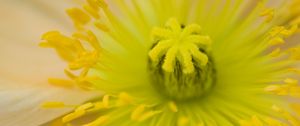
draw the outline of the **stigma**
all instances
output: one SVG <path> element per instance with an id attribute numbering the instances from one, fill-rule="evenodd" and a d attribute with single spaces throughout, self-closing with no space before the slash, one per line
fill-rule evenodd
<path id="1" fill-rule="evenodd" d="M 167 96 L 177 100 L 184 100 L 193 98 L 201 96 L 210 90 L 214 84 L 215 78 L 215 72 L 212 59 L 210 55 L 212 42 L 209 36 L 203 35 L 201 27 L 197 24 L 192 24 L 185 26 L 179 23 L 175 18 L 170 18 L 167 22 L 164 27 L 157 27 L 153 28 L 151 36 L 152 38 L 153 44 L 148 54 L 149 63 L 148 64 L 149 68 L 150 78 L 155 88 L 162 91 Z"/>

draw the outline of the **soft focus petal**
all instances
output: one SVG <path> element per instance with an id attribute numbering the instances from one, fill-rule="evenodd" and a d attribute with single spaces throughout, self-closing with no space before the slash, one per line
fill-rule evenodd
<path id="1" fill-rule="evenodd" d="M 65 16 L 56 11 L 64 12 L 65 3 L 61 1 L 52 1 L 38 0 L 27 1 L 15 0 L 16 1 L 2 0 L 0 6 L 0 14 L 1 18 L 0 23 L 0 100 L 0 124 L 7 126 L 18 126 L 21 124 L 27 126 L 35 126 L 49 121 L 67 112 L 70 109 L 65 109 L 54 111 L 40 108 L 40 104 L 46 101 L 61 101 L 70 104 L 78 104 L 97 95 L 96 93 L 90 93 L 61 89 L 48 85 L 47 80 L 48 77 L 60 77 L 64 74 L 61 70 L 64 66 L 56 56 L 51 51 L 43 50 L 38 47 L 39 37 L 42 32 L 49 29 L 62 29 L 65 31 L 69 31 L 68 23 Z M 61 14 L 60 16 L 53 13 Z M 67 97 L 70 100 L 66 100 Z"/>
<path id="2" fill-rule="evenodd" d="M 40 125 L 51 120 L 60 116 L 70 111 L 73 108 L 49 109 L 45 109 L 41 107 L 41 103 L 48 101 L 62 101 L 68 104 L 78 104 L 83 102 L 96 96 L 96 93 L 74 91 L 57 88 L 53 88 L 53 86 L 37 86 L 31 87 L 28 86 L 24 87 L 16 87 L 10 88 L 0 89 L 0 97 L 1 101 L 0 108 L 1 106 L 0 115 L 0 119 L 1 125 L 10 126 L 18 126 L 21 124 L 25 126 L 35 126 Z M 2 84 L 21 85 L 21 84 L 13 82 L 6 80 L 1 80 L 0 83 Z"/>

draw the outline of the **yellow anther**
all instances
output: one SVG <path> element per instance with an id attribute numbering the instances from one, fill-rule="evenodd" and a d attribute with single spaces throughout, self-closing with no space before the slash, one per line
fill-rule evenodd
<path id="1" fill-rule="evenodd" d="M 98 10 L 96 10 L 92 7 L 89 5 L 83 5 L 84 10 L 94 17 L 95 19 L 99 19 L 100 17 L 99 12 L 98 14 Z"/>
<path id="2" fill-rule="evenodd" d="M 253 126 L 251 123 L 245 120 L 240 120 L 239 122 L 240 126 Z"/>
<path id="3" fill-rule="evenodd" d="M 294 34 L 298 29 L 298 25 L 297 24 L 293 24 L 295 25 L 292 25 L 289 29 L 283 26 L 277 26 L 271 29 L 273 30 L 270 31 L 270 35 L 273 37 L 277 36 L 288 37 Z"/>
<path id="4" fill-rule="evenodd" d="M 265 90 L 265 91 L 273 93 L 277 95 L 289 95 L 290 90 L 291 86 L 287 85 L 286 85 L 280 84 L 282 85 L 271 85 L 266 87 Z"/>
<path id="5" fill-rule="evenodd" d="M 168 105 L 169 107 L 172 112 L 178 112 L 178 109 L 176 104 L 172 101 L 173 102 L 169 102 Z"/>
<path id="6" fill-rule="evenodd" d="M 275 46 L 280 45 L 285 43 L 285 41 L 280 37 L 276 37 L 272 39 L 269 41 L 270 46 Z"/>
<path id="7" fill-rule="evenodd" d="M 286 83 L 292 85 L 297 85 L 298 84 L 298 80 L 290 78 L 287 78 L 283 81 Z"/>
<path id="8" fill-rule="evenodd" d="M 277 48 L 273 50 L 273 51 L 268 55 L 272 57 L 276 57 L 280 56 L 281 52 L 281 49 L 279 48 Z"/>
<path id="9" fill-rule="evenodd" d="M 185 117 L 179 117 L 177 124 L 179 126 L 187 126 L 189 123 L 189 118 Z"/>
<path id="10" fill-rule="evenodd" d="M 284 29 L 281 33 L 283 36 L 288 37 L 294 34 L 298 29 L 298 25 L 296 24 L 293 25 L 289 28 L 291 29 Z"/>
<path id="11" fill-rule="evenodd" d="M 296 85 L 294 86 L 289 88 L 289 92 L 290 96 L 300 98 L 300 86 Z"/>
<path id="12" fill-rule="evenodd" d="M 290 104 L 290 106 L 294 111 L 295 112 L 300 116 L 300 104 L 298 103 L 294 103 Z"/>
<path id="13" fill-rule="evenodd" d="M 271 36 L 272 37 L 274 37 L 278 35 L 281 35 L 281 33 L 284 29 L 285 31 L 285 27 L 281 26 L 275 26 L 274 29 L 273 27 L 269 33 Z"/>
<path id="14" fill-rule="evenodd" d="M 91 46 L 92 44 L 92 46 L 95 50 L 100 51 L 101 49 L 101 47 L 99 43 L 98 39 L 95 34 L 91 31 L 89 31 L 91 30 L 87 31 L 87 36 L 89 40 L 88 42 L 89 42 Z"/>
<path id="15" fill-rule="evenodd" d="M 282 124 L 284 123 L 279 122 L 279 121 L 269 117 L 267 117 L 267 118 L 263 120 L 266 122 L 267 126 L 286 126 Z"/>
<path id="16" fill-rule="evenodd" d="M 96 21 L 95 23 L 94 21 L 94 25 L 99 29 L 105 32 L 109 32 L 109 28 L 105 25 L 102 23 Z"/>
<path id="17" fill-rule="evenodd" d="M 108 95 L 104 95 L 102 100 L 104 108 L 109 108 L 110 107 L 109 102 L 109 97 L 111 96 Z"/>
<path id="18" fill-rule="evenodd" d="M 93 48 L 99 52 L 100 52 L 101 48 L 101 47 L 97 38 L 93 32 L 88 30 L 87 32 L 86 30 L 86 34 L 81 33 L 77 33 L 79 32 L 73 34 L 72 37 L 76 38 L 77 39 L 83 40 L 88 42 Z"/>
<path id="19" fill-rule="evenodd" d="M 62 35 L 60 32 L 56 31 L 50 31 L 46 33 L 42 36 L 42 39 L 47 41 L 52 47 L 69 47 L 69 48 L 73 47 L 75 49 L 80 49 L 78 50 L 82 49 L 82 46 L 81 45 L 77 45 L 78 43 L 79 42 L 75 40 L 66 36 Z"/>
<path id="20" fill-rule="evenodd" d="M 286 111 L 285 111 L 281 108 L 275 105 L 274 106 L 273 104 L 272 109 L 280 114 L 293 126 L 299 126 L 300 124 L 300 120 L 299 120 L 294 116 L 290 113 Z"/>
<path id="21" fill-rule="evenodd" d="M 86 111 L 86 110 L 91 108 L 94 107 L 94 104 L 89 102 L 90 103 L 86 103 L 82 105 L 81 105 L 75 109 L 75 113 L 77 111 Z"/>
<path id="22" fill-rule="evenodd" d="M 77 84 L 77 86 L 83 89 L 87 90 L 91 90 L 92 88 L 92 84 L 89 82 L 92 81 L 100 79 L 97 77 L 88 77 L 86 76 L 88 72 L 89 69 L 85 68 L 87 69 L 83 69 L 83 70 L 80 74 L 79 76 L 74 75 L 74 74 L 67 70 L 65 70 L 65 74 L 70 78 L 72 79 L 75 84 Z"/>
<path id="23" fill-rule="evenodd" d="M 91 19 L 89 15 L 82 11 L 81 9 L 77 8 L 71 8 L 66 10 L 67 13 L 71 18 L 74 22 L 75 23 L 79 23 L 77 24 L 83 25 L 87 24 Z"/>
<path id="24" fill-rule="evenodd" d="M 85 67 L 88 68 L 89 68 L 96 64 L 98 60 L 98 52 L 96 51 L 92 51 L 94 52 L 83 52 L 79 54 L 78 58 L 73 61 L 69 63 L 69 68 L 72 70 L 77 70 Z"/>
<path id="25" fill-rule="evenodd" d="M 62 122 L 65 123 L 69 122 L 83 116 L 84 114 L 85 116 L 86 111 L 84 110 L 78 110 L 80 111 L 76 111 L 71 113 L 67 115 L 62 118 Z"/>
<path id="26" fill-rule="evenodd" d="M 70 80 L 61 79 L 55 78 L 49 78 L 48 81 L 49 83 L 55 86 L 63 87 L 66 88 L 70 88 L 74 86 L 74 82 Z"/>
<path id="27" fill-rule="evenodd" d="M 98 111 L 102 109 L 108 109 L 106 108 L 105 108 L 102 101 L 101 102 L 97 102 L 93 103 L 93 107 L 85 111 L 90 112 L 94 112 Z"/>
<path id="28" fill-rule="evenodd" d="M 274 17 L 274 9 L 266 9 L 259 15 L 265 17 L 265 22 L 267 23 L 271 22 Z"/>
<path id="29" fill-rule="evenodd" d="M 100 117 L 94 121 L 90 123 L 83 125 L 84 126 L 101 126 L 102 125 L 109 120 L 110 117 L 108 116 L 102 116 Z"/>
<path id="30" fill-rule="evenodd" d="M 144 112 L 146 107 L 146 105 L 142 104 L 143 105 L 139 105 L 131 114 L 131 119 L 137 121 L 138 121 Z"/>
<path id="31" fill-rule="evenodd" d="M 268 92 L 276 92 L 282 88 L 278 85 L 269 85 L 271 86 L 267 86 L 264 90 Z"/>
<path id="32" fill-rule="evenodd" d="M 300 70 L 296 68 L 288 68 L 288 72 L 290 72 L 295 73 L 300 75 Z"/>
<path id="33" fill-rule="evenodd" d="M 97 0 L 87 0 L 88 5 L 93 8 L 93 9 L 98 11 L 99 10 L 99 6 L 97 4 Z"/>
<path id="34" fill-rule="evenodd" d="M 118 104 L 122 106 L 123 105 L 131 104 L 133 101 L 132 95 L 131 97 L 128 93 L 124 92 L 121 92 L 119 95 L 119 103 Z"/>
<path id="35" fill-rule="evenodd" d="M 296 48 L 298 47 L 294 48 L 290 48 L 289 50 L 290 56 L 291 59 L 296 60 L 300 60 L 300 47 Z"/>
<path id="36" fill-rule="evenodd" d="M 105 2 L 104 0 L 95 0 L 95 1 L 99 7 L 100 6 L 102 8 L 107 8 L 108 6 Z"/>
<path id="37" fill-rule="evenodd" d="M 42 104 L 42 107 L 45 108 L 62 108 L 66 106 L 63 102 L 46 102 Z"/>
<path id="38" fill-rule="evenodd" d="M 141 122 L 146 120 L 152 117 L 153 117 L 158 114 L 162 112 L 163 111 L 148 111 L 150 112 L 145 112 L 145 113 L 141 115 L 137 121 L 140 121 Z"/>
<path id="39" fill-rule="evenodd" d="M 175 63 L 177 60 L 181 66 L 182 64 L 182 70 L 184 74 L 188 74 L 193 73 L 195 69 L 195 65 L 200 66 L 204 66 L 208 63 L 208 58 L 207 54 L 209 49 L 211 45 L 211 41 L 209 36 L 201 35 L 201 27 L 196 24 L 187 25 L 186 27 L 182 26 L 175 18 L 172 18 L 166 23 L 165 28 L 159 28 L 155 27 L 152 32 L 152 38 L 155 43 L 154 47 L 150 50 L 149 55 L 150 60 L 156 65 L 163 60 L 162 69 L 167 72 L 173 72 Z M 165 55 L 164 59 L 161 58 Z M 193 61 L 195 58 L 196 62 Z M 202 49 L 203 51 L 199 51 Z"/>
<path id="40" fill-rule="evenodd" d="M 64 59 L 68 61 L 71 61 L 75 59 L 77 54 L 80 52 L 84 51 L 84 49 L 80 42 L 80 41 L 70 38 L 61 34 L 57 31 L 52 31 L 45 33 L 42 37 L 42 39 L 46 41 L 41 43 L 40 46 L 45 47 L 50 47 L 55 48 L 59 55 Z"/>
<path id="41" fill-rule="evenodd" d="M 205 126 L 204 122 L 201 122 L 196 125 L 198 126 Z"/>
<path id="42" fill-rule="evenodd" d="M 252 119 L 252 124 L 255 126 L 264 126 L 262 121 L 256 116 L 253 116 Z"/>

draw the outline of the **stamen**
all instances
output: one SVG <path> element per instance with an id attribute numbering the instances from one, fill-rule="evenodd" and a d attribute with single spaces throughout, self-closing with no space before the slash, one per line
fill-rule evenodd
<path id="1" fill-rule="evenodd" d="M 294 111 L 295 112 L 300 116 L 300 104 L 298 103 L 294 103 L 290 104 L 290 106 Z"/>
<path id="2" fill-rule="evenodd" d="M 288 78 L 284 80 L 285 84 L 280 84 L 267 86 L 265 89 L 265 91 L 273 93 L 277 95 L 287 95 L 295 97 L 300 97 L 300 86 L 298 86 L 298 80 L 290 78 Z"/>
<path id="3" fill-rule="evenodd" d="M 171 111 L 174 112 L 178 112 L 178 109 L 175 103 L 172 101 L 173 102 L 169 102 L 169 104 L 168 104 Z"/>
<path id="4" fill-rule="evenodd" d="M 268 117 L 262 118 L 258 118 L 258 117 L 254 115 L 255 116 L 252 116 L 251 120 L 240 120 L 239 123 L 240 121 L 240 126 L 285 126 L 286 124 L 274 119 L 275 118 Z"/>
<path id="5" fill-rule="evenodd" d="M 133 100 L 132 95 L 131 97 L 128 93 L 124 92 L 121 92 L 119 95 L 119 99 L 117 105 L 120 106 L 131 104 L 133 103 Z"/>
<path id="6" fill-rule="evenodd" d="M 66 106 L 63 102 L 46 102 L 42 104 L 42 107 L 45 108 L 62 108 Z"/>
<path id="7" fill-rule="evenodd" d="M 107 119 L 108 121 L 110 117 L 108 116 L 102 116 L 100 117 L 94 121 L 90 123 L 83 125 L 84 126 L 100 126 L 104 124 L 106 121 L 107 123 Z"/>
<path id="8" fill-rule="evenodd" d="M 85 116 L 86 111 L 84 110 L 77 110 L 79 111 L 75 111 L 63 117 L 62 120 L 63 123 L 67 123 L 76 119 L 83 116 L 84 114 Z"/>
<path id="9" fill-rule="evenodd" d="M 86 104 L 80 105 L 77 109 L 76 107 L 75 112 L 78 111 L 82 111 L 82 110 L 86 111 L 86 110 L 91 108 L 94 107 L 94 104 L 89 102 L 90 103 L 84 103 Z"/>
<path id="10" fill-rule="evenodd" d="M 268 55 L 272 57 L 276 57 L 280 56 L 281 52 L 281 49 L 279 48 L 277 48 L 273 50 L 273 51 Z"/>
<path id="11" fill-rule="evenodd" d="M 100 17 L 99 12 L 98 14 L 98 10 L 96 10 L 92 7 L 89 5 L 83 5 L 84 10 L 86 11 L 96 19 L 99 19 Z"/>
<path id="12" fill-rule="evenodd" d="M 178 120 L 177 124 L 179 125 L 177 126 L 187 126 L 189 123 L 189 118 L 185 117 L 180 117 Z"/>
<path id="13" fill-rule="evenodd" d="M 96 0 L 94 1 L 98 4 L 95 5 L 98 5 L 102 8 L 107 8 L 108 7 L 107 3 L 103 0 Z"/>
<path id="14" fill-rule="evenodd" d="M 74 82 L 70 80 L 61 79 L 55 78 L 49 78 L 48 81 L 49 83 L 55 86 L 57 86 L 67 88 L 72 88 L 74 86 Z"/>
<path id="15" fill-rule="evenodd" d="M 102 101 L 105 108 L 109 108 L 109 95 L 105 95 L 104 94 L 103 99 Z"/>
<path id="16" fill-rule="evenodd" d="M 275 46 L 284 44 L 286 42 L 280 37 L 276 37 L 274 38 L 269 41 L 269 45 L 271 46 Z"/>
<path id="17" fill-rule="evenodd" d="M 77 84 L 77 86 L 85 90 L 89 90 L 93 89 L 93 85 L 89 82 L 96 80 L 100 80 L 99 79 L 98 77 L 87 77 L 87 74 L 89 69 L 84 69 L 80 74 L 79 76 L 74 75 L 74 74 L 67 70 L 65 70 L 65 74 L 71 79 L 72 79 L 75 84 Z"/>
<path id="18" fill-rule="evenodd" d="M 93 9 L 98 11 L 99 9 L 99 7 L 97 3 L 97 0 L 87 0 L 88 5 L 93 8 Z"/>
<path id="19" fill-rule="evenodd" d="M 275 105 L 274 106 L 273 104 L 272 109 L 280 114 L 293 126 L 299 126 L 300 124 L 300 120 L 299 120 L 288 112 L 285 111 L 281 108 Z"/>
<path id="20" fill-rule="evenodd" d="M 265 17 L 265 22 L 267 23 L 271 22 L 274 17 L 274 9 L 272 9 L 268 8 L 264 10 L 260 15 L 260 16 Z"/>
<path id="21" fill-rule="evenodd" d="M 290 55 L 290 59 L 296 60 L 300 60 L 300 47 L 296 48 L 290 48 L 289 51 Z"/>
<path id="22" fill-rule="evenodd" d="M 81 25 L 84 25 L 88 23 L 88 21 L 89 23 L 91 19 L 90 16 L 80 9 L 78 8 L 71 8 L 66 10 L 67 14 L 68 14 L 75 24 L 77 23 Z"/>
<path id="23" fill-rule="evenodd" d="M 94 22 L 94 25 L 99 29 L 105 32 L 109 32 L 109 28 L 105 25 L 99 22 Z"/>
<path id="24" fill-rule="evenodd" d="M 132 120 L 139 120 L 142 114 L 145 110 L 146 105 L 142 104 L 143 105 L 140 105 L 132 112 L 131 117 Z"/>
<path id="25" fill-rule="evenodd" d="M 263 126 L 263 124 L 261 120 L 260 119 L 259 120 L 257 116 L 253 116 L 252 119 L 252 124 L 255 126 Z"/>

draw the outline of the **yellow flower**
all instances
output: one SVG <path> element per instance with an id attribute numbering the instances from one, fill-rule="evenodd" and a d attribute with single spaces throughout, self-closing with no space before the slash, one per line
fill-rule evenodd
<path id="1" fill-rule="evenodd" d="M 75 108 L 72 112 L 56 119 L 51 125 L 117 126 L 233 126 L 237 125 L 246 126 L 300 126 L 300 88 L 298 81 L 300 71 L 299 67 L 300 51 L 299 41 L 290 44 L 292 38 L 297 34 L 300 17 L 299 0 L 280 1 L 262 0 L 255 1 L 233 0 L 175 0 L 146 0 L 142 1 L 134 0 L 123 1 L 119 0 L 106 1 L 102 0 L 86 0 L 85 2 L 79 1 L 80 7 L 67 9 L 67 13 L 72 20 L 76 30 L 70 35 L 65 35 L 58 31 L 49 31 L 42 36 L 41 47 L 54 48 L 61 58 L 69 64 L 63 72 L 71 79 L 50 78 L 49 83 L 56 86 L 60 86 L 71 90 L 79 88 L 88 92 L 104 92 L 105 94 L 81 105 L 75 105 L 71 103 L 59 101 L 48 101 L 43 103 L 42 107 L 51 109 L 47 111 L 63 110 L 67 108 Z"/>
<path id="2" fill-rule="evenodd" d="M 298 113 L 300 104 L 296 102 L 300 95 L 300 89 L 297 78 L 299 72 L 296 61 L 300 59 L 298 42 L 290 47 L 283 47 L 290 37 L 298 32 L 299 16 L 300 12 L 297 6 L 300 1 L 278 1 L 278 5 L 269 5 L 272 1 L 259 1 L 252 3 L 248 1 L 206 1 L 182 0 L 174 1 L 170 0 L 158 1 L 124 1 L 118 0 L 106 2 L 102 0 L 87 0 L 82 7 L 67 9 L 67 13 L 71 18 L 77 30 L 69 37 L 57 31 L 51 31 L 44 34 L 40 46 L 54 48 L 62 58 L 68 62 L 65 72 L 71 79 L 70 81 L 62 79 L 49 79 L 49 82 L 55 85 L 73 88 L 77 87 L 88 90 L 104 91 L 106 95 L 77 107 L 70 113 L 58 120 L 62 124 L 73 125 L 98 126 L 102 125 L 113 126 L 117 125 L 160 126 L 200 126 L 204 125 L 209 126 L 220 125 L 225 126 L 242 125 L 240 126 L 287 125 L 299 126 L 300 122 Z M 65 107 L 70 105 L 60 102 L 46 102 L 43 106 L 48 108 Z M 91 121 L 76 123 L 78 119 L 86 117 L 96 112 L 99 116 Z"/>

